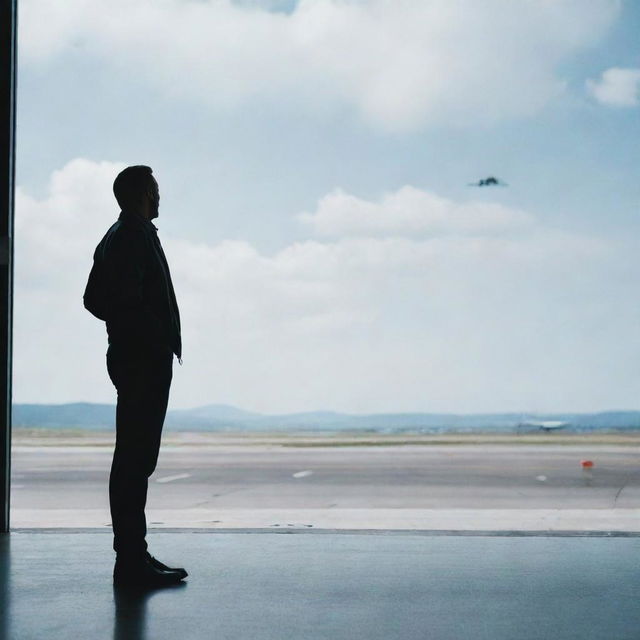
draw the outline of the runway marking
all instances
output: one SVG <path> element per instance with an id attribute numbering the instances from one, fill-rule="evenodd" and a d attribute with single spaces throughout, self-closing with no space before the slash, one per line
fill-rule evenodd
<path id="1" fill-rule="evenodd" d="M 311 475 L 314 472 L 310 470 L 305 470 L 303 471 L 297 472 L 293 474 L 294 479 L 295 478 L 299 478 Z"/>
<path id="2" fill-rule="evenodd" d="M 179 474 L 165 477 L 156 479 L 156 482 L 161 483 L 165 483 L 170 482 L 176 480 L 187 478 L 191 476 L 191 474 L 185 473 L 181 474 Z"/>
<path id="3" fill-rule="evenodd" d="M 536 475 L 536 480 L 543 482 L 547 480 L 547 477 L 544 475 L 538 475 L 537 477 Z"/>

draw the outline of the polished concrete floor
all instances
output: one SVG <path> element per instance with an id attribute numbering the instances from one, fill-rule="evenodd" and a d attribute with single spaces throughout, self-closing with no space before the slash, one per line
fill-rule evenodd
<path id="1" fill-rule="evenodd" d="M 258 532 L 150 531 L 148 538 L 151 553 L 163 561 L 185 566 L 190 574 L 183 586 L 146 593 L 118 592 L 111 585 L 113 554 L 108 531 L 59 530 L 50 532 L 39 530 L 0 535 L 0 635 L 11 640 L 81 639 L 280 640 L 289 639 L 446 640 L 637 640 L 640 636 L 640 536 L 584 537 L 430 535 L 417 532 Z"/>

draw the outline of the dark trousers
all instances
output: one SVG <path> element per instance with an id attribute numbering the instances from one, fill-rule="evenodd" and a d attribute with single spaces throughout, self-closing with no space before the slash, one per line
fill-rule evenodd
<path id="1" fill-rule="evenodd" d="M 112 344 L 107 350 L 107 367 L 110 378 L 117 390 L 116 429 L 116 442 L 109 480 L 109 497 L 114 538 L 113 549 L 121 556 L 136 556 L 147 551 L 145 510 L 147 496 L 148 479 L 155 469 L 160 446 L 162 428 L 166 413 L 172 376 L 173 354 L 169 351 L 142 353 L 128 349 L 121 349 Z"/>

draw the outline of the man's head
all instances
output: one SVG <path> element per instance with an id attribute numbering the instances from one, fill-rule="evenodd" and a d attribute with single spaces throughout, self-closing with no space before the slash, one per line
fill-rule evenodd
<path id="1" fill-rule="evenodd" d="M 150 167 L 142 165 L 135 165 L 126 168 L 118 174 L 113 185 L 113 191 L 117 201 L 122 210 L 135 212 L 150 220 L 158 217 L 159 199 L 159 189 Z"/>

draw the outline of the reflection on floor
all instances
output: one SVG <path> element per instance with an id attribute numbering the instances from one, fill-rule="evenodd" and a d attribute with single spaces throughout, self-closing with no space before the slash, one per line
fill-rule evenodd
<path id="1" fill-rule="evenodd" d="M 55 532 L 16 532 L 0 536 L 0 637 L 15 640 L 54 638 L 225 640 L 301 639 L 434 640 L 515 640 L 524 639 L 637 640 L 640 627 L 640 536 L 584 537 L 426 535 L 412 533 L 256 532 L 151 532 L 148 537 L 150 551 L 164 563 L 185 566 L 191 575 L 183 586 L 146 593 L 117 591 L 111 585 L 113 554 L 108 531 L 59 531 Z"/>

